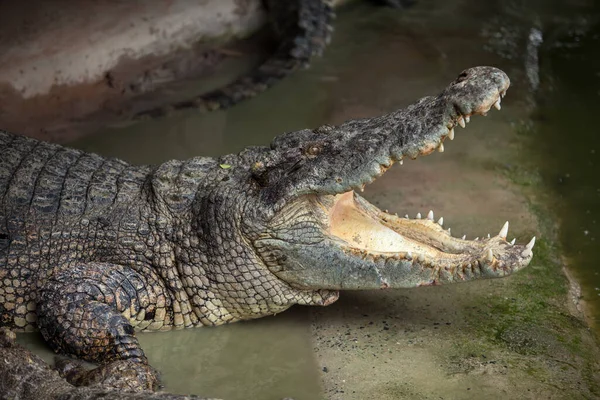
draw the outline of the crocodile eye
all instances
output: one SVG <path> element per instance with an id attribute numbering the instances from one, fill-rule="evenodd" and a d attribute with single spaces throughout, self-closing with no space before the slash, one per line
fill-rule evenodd
<path id="1" fill-rule="evenodd" d="M 311 158 L 316 156 L 321 153 L 322 148 L 320 145 L 316 144 L 310 144 L 305 150 L 305 154 Z"/>

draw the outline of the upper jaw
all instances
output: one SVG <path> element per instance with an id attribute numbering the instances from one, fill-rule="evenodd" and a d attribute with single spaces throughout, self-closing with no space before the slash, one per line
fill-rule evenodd
<path id="1" fill-rule="evenodd" d="M 505 95 L 510 85 L 509 77 L 501 70 L 491 67 L 475 67 L 464 71 L 438 97 L 427 97 L 403 110 L 378 118 L 382 120 L 382 125 L 389 123 L 386 119 L 396 120 L 386 142 L 381 144 L 381 154 L 374 157 L 372 163 L 356 171 L 357 179 L 346 179 L 353 184 L 340 187 L 336 193 L 342 193 L 351 190 L 364 190 L 365 185 L 372 182 L 384 173 L 396 162 L 402 163 L 405 158 L 413 159 L 430 154 L 435 151 L 444 152 L 444 143 L 445 139 L 454 140 L 456 126 L 465 128 L 473 115 L 487 115 L 491 108 L 501 109 L 501 100 Z"/>
<path id="2" fill-rule="evenodd" d="M 304 130 L 286 133 L 277 137 L 272 143 L 269 153 L 261 154 L 253 165 L 252 173 L 261 187 L 261 198 L 267 204 L 274 204 L 274 209 L 279 209 L 292 199 L 307 194 L 337 194 L 362 188 L 382 174 L 395 163 L 403 160 L 429 154 L 435 150 L 444 151 L 443 141 L 447 138 L 453 139 L 455 125 L 465 125 L 472 115 L 485 113 L 499 101 L 511 83 L 505 73 L 493 67 L 475 67 L 465 71 L 437 96 L 423 98 L 407 108 L 374 118 L 351 120 L 337 126 L 323 126 L 313 130 Z"/>

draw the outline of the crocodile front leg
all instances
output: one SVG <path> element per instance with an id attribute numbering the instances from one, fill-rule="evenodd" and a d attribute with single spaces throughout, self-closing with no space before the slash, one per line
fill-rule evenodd
<path id="1" fill-rule="evenodd" d="M 38 305 L 38 325 L 44 338 L 56 352 L 93 362 L 104 364 L 119 360 L 126 360 L 129 368 L 138 371 L 139 389 L 153 389 L 157 384 L 156 372 L 148 365 L 147 359 L 134 334 L 134 325 L 146 326 L 150 323 L 161 323 L 155 319 L 164 319 L 167 314 L 165 292 L 161 292 L 161 287 L 130 268 L 108 263 L 88 263 L 67 269 L 63 269 L 51 276 L 41 290 Z M 78 369 L 68 371 L 64 374 L 73 384 L 88 384 L 103 379 L 113 371 L 119 372 L 124 368 L 110 364 L 86 374 Z"/>

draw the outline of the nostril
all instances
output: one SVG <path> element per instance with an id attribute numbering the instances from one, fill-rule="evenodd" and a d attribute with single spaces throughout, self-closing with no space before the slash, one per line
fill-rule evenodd
<path id="1" fill-rule="evenodd" d="M 457 77 L 456 82 L 458 83 L 463 81 L 467 79 L 469 75 L 470 74 L 466 71 L 464 71 Z"/>

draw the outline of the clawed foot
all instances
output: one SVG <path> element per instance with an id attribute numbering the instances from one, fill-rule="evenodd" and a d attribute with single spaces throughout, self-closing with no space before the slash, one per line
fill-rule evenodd
<path id="1" fill-rule="evenodd" d="M 86 368 L 82 362 L 66 358 L 57 358 L 55 364 L 55 368 L 61 376 L 74 386 L 100 386 L 107 388 L 138 392 L 147 391 L 156 391 L 159 387 L 159 381 L 158 372 L 153 368 L 147 364 L 142 363 L 129 360 L 117 360 L 90 370 Z"/>

